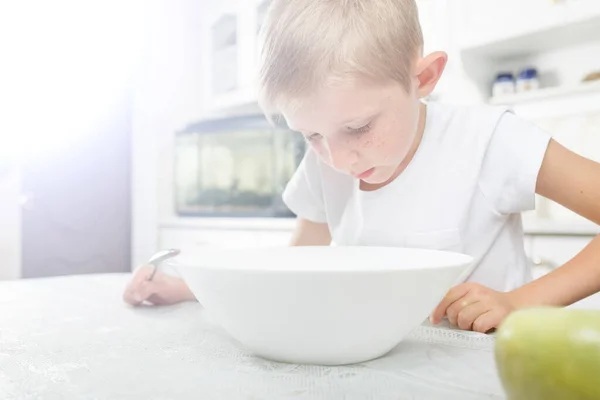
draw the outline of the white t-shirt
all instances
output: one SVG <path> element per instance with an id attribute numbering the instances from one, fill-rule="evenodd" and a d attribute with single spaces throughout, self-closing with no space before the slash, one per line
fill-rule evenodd
<path id="1" fill-rule="evenodd" d="M 551 136 L 529 122 L 523 121 L 505 108 L 486 106 L 451 106 L 434 103 L 428 105 L 425 131 L 421 143 L 409 165 L 393 182 L 378 190 L 369 192 L 361 191 L 357 179 L 336 171 L 322 162 L 310 149 L 283 193 L 283 201 L 300 218 L 328 224 L 334 244 L 341 245 L 392 246 L 425 248 L 461 252 L 475 257 L 476 268 L 467 280 L 476 282 L 498 291 L 509 291 L 531 281 L 531 270 L 524 251 L 521 212 L 534 209 L 536 180 Z"/>

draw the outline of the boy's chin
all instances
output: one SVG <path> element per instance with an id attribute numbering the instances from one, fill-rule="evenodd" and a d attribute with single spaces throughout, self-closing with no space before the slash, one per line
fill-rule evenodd
<path id="1" fill-rule="evenodd" d="M 391 181 L 395 171 L 391 168 L 379 167 L 375 169 L 373 174 L 367 178 L 361 180 L 370 185 L 385 185 Z"/>

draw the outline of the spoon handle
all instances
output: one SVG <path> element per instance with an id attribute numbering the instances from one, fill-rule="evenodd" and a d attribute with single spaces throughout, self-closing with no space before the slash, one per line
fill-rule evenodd
<path id="1" fill-rule="evenodd" d="M 180 254 L 180 250 L 176 249 L 166 249 L 168 250 L 163 250 L 156 253 L 149 259 L 148 264 L 153 268 L 147 280 L 152 280 L 158 270 L 161 263 L 168 259 L 176 256 Z"/>

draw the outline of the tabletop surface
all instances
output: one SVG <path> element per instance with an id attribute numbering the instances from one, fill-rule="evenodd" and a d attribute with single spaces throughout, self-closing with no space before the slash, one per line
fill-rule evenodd
<path id="1" fill-rule="evenodd" d="M 418 399 L 436 400 L 504 399 L 494 361 L 492 336 L 455 330 L 448 327 L 421 326 L 389 354 L 377 360 L 352 366 L 328 367 L 282 364 L 254 357 L 212 322 L 206 311 L 198 303 L 186 303 L 168 307 L 128 307 L 120 298 L 129 275 L 111 274 L 0 282 L 0 399 L 82 400 L 219 399 Z"/>

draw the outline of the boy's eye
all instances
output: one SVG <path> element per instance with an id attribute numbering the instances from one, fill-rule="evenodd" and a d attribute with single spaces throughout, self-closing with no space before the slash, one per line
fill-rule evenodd
<path id="1" fill-rule="evenodd" d="M 351 128 L 351 131 L 358 134 L 365 133 L 369 131 L 371 127 L 371 123 L 370 123 L 358 128 Z"/>

